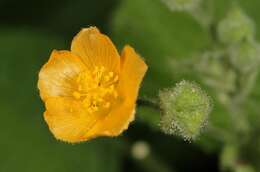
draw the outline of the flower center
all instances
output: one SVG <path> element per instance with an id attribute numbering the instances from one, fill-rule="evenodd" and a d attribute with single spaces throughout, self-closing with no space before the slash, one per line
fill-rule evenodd
<path id="1" fill-rule="evenodd" d="M 105 67 L 101 66 L 101 67 L 96 66 L 93 71 L 85 71 L 81 73 L 80 73 L 76 79 L 77 86 L 77 90 L 73 92 L 73 96 L 77 99 L 82 101 L 83 105 L 89 113 L 93 113 L 102 110 L 108 110 L 111 106 L 111 102 L 118 97 L 118 94 L 116 88 L 115 88 L 118 82 L 118 76 L 114 72 L 108 71 Z"/>

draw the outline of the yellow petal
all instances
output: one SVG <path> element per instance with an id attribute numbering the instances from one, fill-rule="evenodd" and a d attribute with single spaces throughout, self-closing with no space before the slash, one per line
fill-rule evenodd
<path id="1" fill-rule="evenodd" d="M 49 97 L 54 97 L 61 96 L 65 97 L 73 95 L 72 94 L 73 88 L 75 87 L 74 82 L 75 76 L 76 76 L 82 71 L 86 69 L 85 65 L 84 64 L 81 60 L 80 58 L 75 55 L 74 55 L 68 51 L 58 51 L 54 50 L 51 55 L 50 59 L 49 60 L 42 68 L 39 74 L 38 89 L 39 87 L 41 97 L 44 101 L 45 100 Z"/>
<path id="2" fill-rule="evenodd" d="M 94 138 L 100 136 L 117 136 L 123 132 L 124 130 L 128 128 L 129 123 L 133 121 L 134 120 L 135 108 L 135 104 L 129 105 L 128 105 L 124 102 L 122 102 L 118 104 L 117 105 L 105 118 L 99 120 L 95 126 L 87 133 L 88 136 L 86 137 Z"/>
<path id="3" fill-rule="evenodd" d="M 82 58 L 82 59 L 86 65 L 90 70 L 93 70 L 95 66 L 103 66 L 109 70 L 118 73 L 118 72 L 120 65 L 120 57 L 115 47 L 109 38 L 105 35 L 101 34 L 97 28 L 95 27 L 91 27 L 83 29 L 74 37 L 74 38 L 72 42 L 71 49 L 72 52 Z"/>
<path id="4" fill-rule="evenodd" d="M 96 125 L 90 130 L 88 134 L 96 136 L 102 135 L 111 136 L 116 136 L 120 134 L 123 130 L 127 129 L 129 124 L 134 118 L 135 108 L 135 104 L 139 89 L 142 80 L 147 70 L 147 66 L 141 58 L 135 53 L 134 49 L 127 45 L 123 50 L 122 57 L 122 61 L 120 78 L 119 85 L 119 94 L 120 98 L 119 101 L 109 114 L 105 118 L 98 121 Z"/>
<path id="5" fill-rule="evenodd" d="M 56 138 L 60 140 L 73 143 L 83 141 L 89 139 L 86 137 L 89 130 L 94 126 L 97 121 L 99 116 L 95 114 L 89 114 L 83 109 L 81 104 L 78 102 L 74 100 L 66 98 L 49 98 L 46 102 L 46 109 L 47 109 L 44 115 L 45 120 L 48 124 L 49 128 Z"/>
<path id="6" fill-rule="evenodd" d="M 143 79 L 144 76 L 148 68 L 147 66 L 141 57 L 137 54 L 133 48 L 129 46 L 125 46 L 122 52 L 121 58 L 121 69 L 119 87 L 121 94 L 123 94 L 125 98 L 126 96 L 126 101 L 130 103 L 130 104 L 135 103 L 136 99 L 138 95 L 139 88 Z"/>

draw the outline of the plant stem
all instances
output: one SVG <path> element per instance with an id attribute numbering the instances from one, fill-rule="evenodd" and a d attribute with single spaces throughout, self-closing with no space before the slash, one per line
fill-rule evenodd
<path id="1" fill-rule="evenodd" d="M 138 106 L 147 106 L 154 109 L 158 111 L 161 111 L 161 107 L 160 107 L 159 103 L 156 102 L 150 99 L 146 98 L 138 98 L 137 103 Z"/>

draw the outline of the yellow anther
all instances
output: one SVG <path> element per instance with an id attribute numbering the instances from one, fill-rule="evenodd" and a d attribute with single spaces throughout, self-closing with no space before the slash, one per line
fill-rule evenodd
<path id="1" fill-rule="evenodd" d="M 78 86 L 76 87 L 77 89 L 74 93 L 73 91 L 73 96 L 77 99 L 81 99 L 84 107 L 89 113 L 93 113 L 105 108 L 106 109 L 108 109 L 111 105 L 111 101 L 114 101 L 112 100 L 118 97 L 117 93 L 116 86 L 118 79 L 118 75 L 111 71 L 107 71 L 107 69 L 103 66 L 95 66 L 94 70 L 92 71 L 85 71 L 79 74 L 76 81 L 77 81 Z"/>
<path id="2" fill-rule="evenodd" d="M 102 71 L 102 73 L 105 69 L 105 67 L 103 66 L 101 66 L 100 71 Z"/>
<path id="3" fill-rule="evenodd" d="M 109 76 L 112 77 L 113 77 L 114 73 L 113 72 L 109 72 Z"/>
<path id="4" fill-rule="evenodd" d="M 110 79 L 110 77 L 109 76 L 105 76 L 105 82 L 109 81 Z"/>
<path id="5" fill-rule="evenodd" d="M 79 92 L 75 91 L 74 93 L 73 91 L 73 95 L 76 99 L 80 99 L 81 98 L 81 94 Z"/>
<path id="6" fill-rule="evenodd" d="M 92 109 L 94 112 L 98 111 L 98 107 L 97 106 L 93 106 L 95 107 L 92 107 Z"/>
<path id="7" fill-rule="evenodd" d="M 110 88 L 112 90 L 114 90 L 115 86 L 114 85 L 110 85 L 109 89 Z"/>
<path id="8" fill-rule="evenodd" d="M 90 98 L 85 98 L 83 101 L 83 106 L 85 107 L 89 107 L 91 104 L 90 100 L 88 99 Z"/>
<path id="9" fill-rule="evenodd" d="M 113 82 L 117 82 L 119 78 L 117 74 L 114 78 Z"/>
<path id="10" fill-rule="evenodd" d="M 94 71 L 94 72 L 98 71 L 99 67 L 98 69 L 98 66 L 95 66 Z"/>
<path id="11" fill-rule="evenodd" d="M 90 108 L 87 109 L 89 113 L 93 113 L 94 111 Z"/>
<path id="12" fill-rule="evenodd" d="M 97 101 L 102 103 L 103 101 L 104 103 L 104 99 L 100 98 L 99 97 Z"/>
<path id="13" fill-rule="evenodd" d="M 110 102 L 107 102 L 104 104 L 104 108 L 109 108 L 110 106 Z"/>

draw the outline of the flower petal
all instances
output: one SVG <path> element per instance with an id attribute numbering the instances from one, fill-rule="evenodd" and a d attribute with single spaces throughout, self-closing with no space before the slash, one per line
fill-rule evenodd
<path id="1" fill-rule="evenodd" d="M 90 135 L 95 135 L 116 136 L 120 134 L 123 130 L 127 129 L 130 122 L 133 121 L 135 112 L 135 104 L 141 82 L 147 70 L 147 66 L 141 58 L 135 53 L 134 49 L 127 45 L 123 50 L 122 55 L 122 59 L 121 70 L 119 85 L 119 94 L 121 99 L 119 101 L 110 113 L 105 118 L 100 120 L 88 133 Z"/>
<path id="2" fill-rule="evenodd" d="M 81 60 L 80 58 L 75 55 L 74 55 L 68 51 L 58 51 L 54 50 L 51 55 L 50 59 L 49 60 L 42 68 L 39 74 L 38 89 L 39 87 L 41 97 L 44 101 L 45 100 L 49 97 L 56 97 L 58 96 L 67 97 L 72 95 L 72 91 L 75 83 L 75 76 L 76 76 L 82 71 L 86 69 L 85 65 L 84 64 Z"/>
<path id="3" fill-rule="evenodd" d="M 123 94 L 126 99 L 127 102 L 131 103 L 135 103 L 136 99 L 138 95 L 139 88 L 145 74 L 148 68 L 147 66 L 141 57 L 137 54 L 133 48 L 129 46 L 125 46 L 122 52 L 121 69 L 119 87 L 119 91 Z"/>
<path id="4" fill-rule="evenodd" d="M 126 129 L 128 128 L 129 123 L 133 121 L 134 120 L 135 108 L 135 104 L 129 105 L 126 104 L 122 102 L 118 104 L 117 105 L 105 118 L 99 120 L 95 126 L 87 133 L 88 136 L 86 137 L 94 138 L 100 136 L 116 136 L 120 134 Z"/>
<path id="5" fill-rule="evenodd" d="M 74 38 L 72 42 L 71 49 L 72 52 L 82 58 L 87 67 L 91 70 L 96 66 L 103 66 L 110 70 L 111 71 L 118 73 L 118 72 L 120 65 L 120 57 L 115 47 L 110 39 L 105 35 L 101 34 L 97 28 L 95 27 L 89 27 L 91 28 L 86 28 L 81 30 Z"/>
<path id="6" fill-rule="evenodd" d="M 88 132 L 95 124 L 99 118 L 100 117 L 95 114 L 90 114 L 85 111 L 80 103 L 74 100 L 66 98 L 49 98 L 46 102 L 46 109 L 47 109 L 44 115 L 45 120 L 48 124 L 49 128 L 56 138 L 60 140 L 73 143 L 87 140 L 87 138 L 85 137 Z"/>

